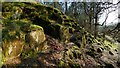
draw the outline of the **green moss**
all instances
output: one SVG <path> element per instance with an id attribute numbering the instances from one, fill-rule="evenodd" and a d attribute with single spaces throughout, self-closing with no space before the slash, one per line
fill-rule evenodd
<path id="1" fill-rule="evenodd" d="M 26 58 L 32 58 L 37 56 L 37 54 L 34 50 L 30 49 L 32 50 L 24 51 L 22 52 L 21 57 L 25 59 Z"/>
<path id="2" fill-rule="evenodd" d="M 31 24 L 30 26 L 31 30 L 39 30 L 43 31 L 43 28 L 40 26 Z"/>
<path id="3" fill-rule="evenodd" d="M 46 34 L 48 34 L 54 37 L 55 38 L 61 39 L 61 40 L 65 41 L 69 40 L 70 35 L 69 31 L 70 29 L 69 30 L 70 25 L 71 27 L 75 26 L 74 22 L 73 24 L 74 20 L 70 18 L 63 13 L 58 10 L 58 9 L 50 7 L 45 6 L 45 5 L 30 3 L 21 3 L 21 4 L 19 3 L 19 6 L 20 4 L 23 8 L 20 9 L 22 9 L 21 18 L 24 19 L 32 21 L 33 23 L 34 24 L 42 26 Z M 13 8 L 18 7 L 19 9 L 18 5 L 15 5 L 17 3 L 11 3 L 12 5 L 10 6 L 13 6 L 14 4 L 14 6 L 15 7 L 10 9 L 15 9 Z M 64 22 L 64 25 L 63 22 L 64 16 L 68 22 Z M 25 31 L 30 31 L 29 28 L 28 30 L 26 26 L 26 30 L 23 31 L 27 32 Z M 5 6 L 7 6 L 6 2 L 5 4 L 4 2 Z M 6 9 L 8 8 L 3 7 Z M 24 4 L 24 6 L 21 5 Z M 17 11 L 17 9 L 14 10 Z M 21 30 L 23 28 L 22 26 Z M 73 32 L 72 29 L 71 32 Z M 30 6 L 25 6 L 28 5 Z M 55 24 L 58 23 L 57 25 Z M 9 9 L 8 11 L 10 11 Z M 52 32 L 54 33 L 51 33 Z"/>
<path id="4" fill-rule="evenodd" d="M 77 63 L 71 63 L 70 66 L 72 68 L 80 68 L 80 65 Z"/>
<path id="5" fill-rule="evenodd" d="M 12 14 L 10 13 L 12 12 L 4 12 L 1 14 L 5 17 L 3 18 L 10 18 Z"/>
<path id="6" fill-rule="evenodd" d="M 66 64 L 62 61 L 63 60 L 59 61 L 58 67 L 62 67 Z"/>
<path id="7" fill-rule="evenodd" d="M 86 44 L 86 40 L 85 35 L 83 35 L 82 40 L 82 42 L 80 48 L 81 50 Z"/>
<path id="8" fill-rule="evenodd" d="M 105 47 L 106 46 L 107 46 L 113 50 L 118 48 L 118 46 L 117 45 L 106 40 L 104 42 Z"/>
<path id="9" fill-rule="evenodd" d="M 13 39 L 15 40 L 8 41 L 4 41 L 2 44 L 3 52 L 2 52 L 4 56 L 5 61 L 10 60 L 8 59 L 13 59 L 19 56 L 20 56 L 20 55 L 22 52 L 24 44 L 24 41 L 17 39 Z"/>

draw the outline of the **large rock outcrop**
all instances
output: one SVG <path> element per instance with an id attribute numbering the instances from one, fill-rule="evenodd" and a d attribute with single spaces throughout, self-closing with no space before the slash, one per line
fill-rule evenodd
<path id="1" fill-rule="evenodd" d="M 5 62 L 12 59 L 19 57 L 20 55 L 23 51 L 25 52 L 24 48 L 26 47 L 30 47 L 29 50 L 34 50 L 36 52 L 41 50 L 41 48 L 45 45 L 43 44 L 46 38 L 45 37 L 44 31 L 42 27 L 35 25 L 29 24 L 25 22 L 19 21 L 21 20 L 17 21 L 13 20 L 12 21 L 8 19 L 7 20 L 9 21 L 4 20 L 3 22 L 7 24 L 3 24 L 6 26 L 4 28 L 3 26 L 2 33 L 3 38 L 2 40 L 3 44 L 2 42 L 3 56 L 5 57 L 3 57 Z"/>
<path id="2" fill-rule="evenodd" d="M 117 49 L 117 45 L 106 40 L 103 43 L 103 39 L 101 36 L 96 38 L 95 40 L 94 36 L 89 33 L 83 28 L 81 28 L 77 22 L 73 19 L 67 16 L 62 12 L 55 8 L 46 6 L 38 3 L 30 3 L 24 2 L 26 3 L 19 3 L 21 2 L 15 3 L 10 2 L 6 3 L 3 3 L 2 8 L 3 8 L 2 13 L 2 15 L 4 19 L 2 23 L 3 26 L 2 31 L 3 41 L 2 45 L 3 53 L 3 62 L 5 67 L 9 65 L 6 64 L 18 66 L 35 66 L 46 67 L 50 66 L 61 67 L 82 67 L 86 68 L 89 67 L 93 68 L 100 67 L 115 67 L 120 66 L 116 64 L 120 62 L 116 60 L 119 58 L 117 58 L 118 54 L 116 54 L 119 50 Z M 105 59 L 102 58 L 105 57 Z M 110 56 L 105 56 L 108 55 Z M 109 57 L 112 56 L 111 58 Z M 116 59 L 112 59 L 115 58 L 116 58 Z"/>

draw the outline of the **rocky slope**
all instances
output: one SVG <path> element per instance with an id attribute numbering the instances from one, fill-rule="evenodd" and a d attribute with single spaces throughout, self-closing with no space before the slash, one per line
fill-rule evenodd
<path id="1" fill-rule="evenodd" d="M 2 32 L 2 57 L 3 67 L 11 67 L 9 66 L 16 67 L 23 67 L 21 66 L 27 67 L 25 66 L 31 67 L 35 66 L 40 67 L 62 67 L 71 68 L 75 67 L 82 68 L 119 68 L 120 66 L 119 52 L 118 45 L 115 44 L 107 40 L 106 39 L 103 43 L 103 39 L 100 35 L 97 39 L 93 38 L 95 37 L 89 33 L 83 28 L 80 27 L 75 20 L 67 16 L 62 12 L 55 8 L 46 6 L 38 3 L 13 3 L 7 2 L 9 3 L 2 3 L 2 15 L 4 19 L 2 22 L 2 27 L 3 25 Z"/>

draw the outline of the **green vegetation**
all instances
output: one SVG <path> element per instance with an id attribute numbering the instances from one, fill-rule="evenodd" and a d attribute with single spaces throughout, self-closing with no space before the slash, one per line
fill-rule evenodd
<path id="1" fill-rule="evenodd" d="M 67 16 L 62 12 L 61 13 L 58 9 L 37 3 L 18 2 L 12 3 L 13 2 L 9 2 L 7 3 L 3 3 L 3 7 L 2 5 L 3 10 L 2 15 L 4 19 L 2 22 L 3 27 L 2 30 L 2 48 L 3 62 L 3 67 L 6 67 L 10 65 L 16 66 L 35 66 L 48 67 L 53 66 L 62 68 L 63 67 L 69 67 L 67 68 L 73 67 L 75 68 L 82 67 L 80 68 L 90 66 L 95 68 L 100 66 L 103 68 L 107 66 L 107 64 L 110 64 L 111 66 L 115 66 L 111 64 L 117 60 L 116 58 L 113 62 L 105 62 L 108 61 L 112 61 L 114 56 L 110 58 L 111 57 L 107 57 L 106 56 L 107 60 L 103 60 L 102 57 L 103 57 L 107 54 L 109 55 L 113 55 L 117 52 L 112 51 L 113 49 L 118 51 L 117 49 L 117 45 L 106 40 L 103 43 L 103 39 L 102 36 L 96 38 L 79 25 L 79 23 L 75 22 L 75 20 Z"/>

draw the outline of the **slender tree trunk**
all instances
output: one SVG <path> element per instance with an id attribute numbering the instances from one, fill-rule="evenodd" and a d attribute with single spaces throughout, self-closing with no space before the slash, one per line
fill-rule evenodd
<path id="1" fill-rule="evenodd" d="M 57 2 L 54 2 L 53 4 L 54 8 L 57 8 Z"/>
<path id="2" fill-rule="evenodd" d="M 68 11 L 67 8 L 67 2 L 65 2 L 65 13 L 66 15 Z"/>
<path id="3" fill-rule="evenodd" d="M 106 21 L 105 24 L 103 36 L 103 43 L 105 41 L 106 29 L 107 25 L 106 27 Z"/>
<path id="4" fill-rule="evenodd" d="M 98 33 L 97 27 L 98 23 L 97 21 L 98 19 L 97 15 L 95 18 L 95 34 L 94 32 L 95 36 L 95 39 L 97 37 Z"/>
<path id="5" fill-rule="evenodd" d="M 77 6 L 76 8 L 77 3 L 75 1 L 74 4 L 74 16 L 77 20 L 76 16 L 77 14 Z"/>
<path id="6" fill-rule="evenodd" d="M 92 32 L 92 20 L 90 16 L 89 17 L 89 23 L 90 29 L 89 27 L 89 32 L 92 33 L 91 30 Z"/>

